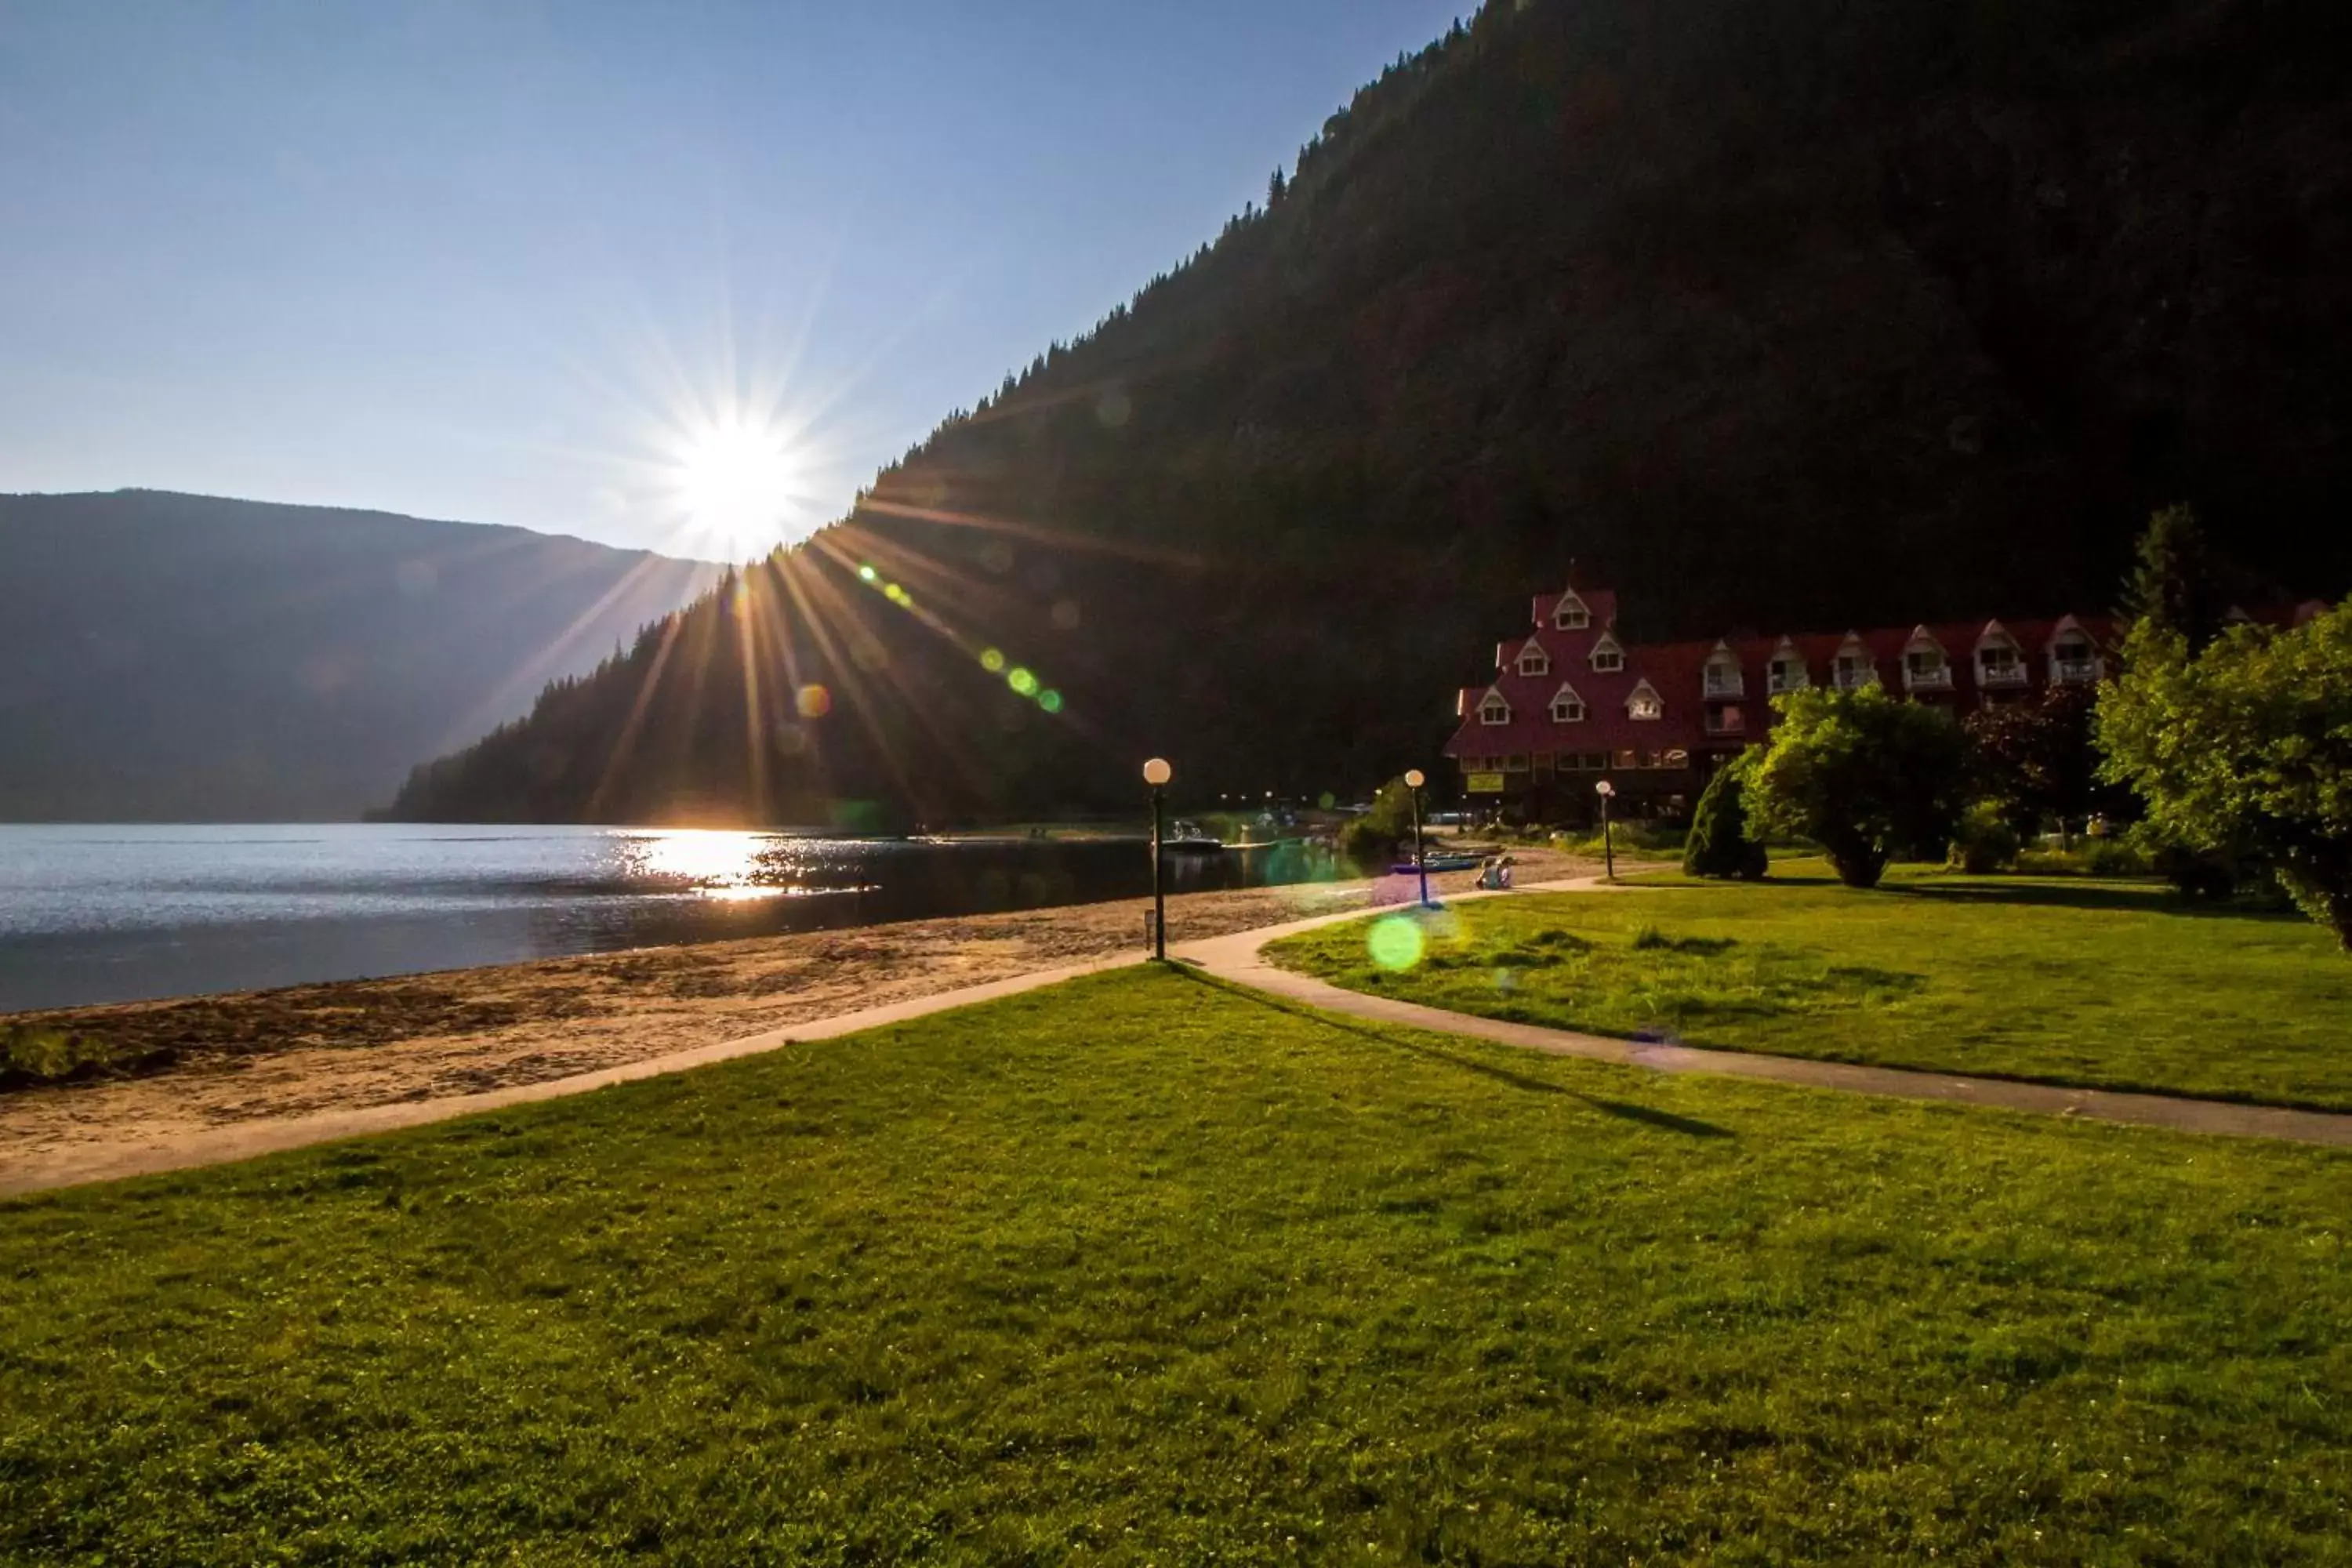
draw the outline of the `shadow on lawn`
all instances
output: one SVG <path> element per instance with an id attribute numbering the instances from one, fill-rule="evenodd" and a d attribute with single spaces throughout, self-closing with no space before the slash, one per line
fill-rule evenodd
<path id="1" fill-rule="evenodd" d="M 1343 1018 L 1224 981 L 1188 967 L 1176 966 L 1172 973 L 1235 998 L 1326 1027 L 1352 1034 L 1532 1093 L 1573 1098 L 1602 1114 L 1687 1136 L 1712 1139 L 1736 1136 L 1725 1127 L 1638 1104 L 1592 1096 L 1534 1076 Z"/>
<path id="2" fill-rule="evenodd" d="M 2293 911 L 2225 903 L 2212 904 L 2191 902 L 2159 886 L 2140 887 L 2108 883 L 2086 883 L 2078 887 L 2047 881 L 1940 883 L 1937 882 L 1887 882 L 1880 890 L 1904 897 L 1966 904 L 2005 904 L 2270 921 L 2296 919 Z"/>

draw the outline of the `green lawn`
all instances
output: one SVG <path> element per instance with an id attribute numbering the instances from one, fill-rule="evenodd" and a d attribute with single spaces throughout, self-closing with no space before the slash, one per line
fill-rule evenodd
<path id="1" fill-rule="evenodd" d="M 1673 879 L 1627 892 L 1530 896 L 1465 904 L 1433 920 L 1418 961 L 1395 968 L 1375 962 L 1366 923 L 1330 928 L 1276 943 L 1276 961 L 1339 984 L 1472 1014 L 1609 1035 L 1662 1034 L 1690 1044 L 1845 1061 L 2352 1110 L 2352 963 L 2318 928 L 2297 917 L 2193 910 L 2173 903 L 2158 884 L 2080 879 L 1975 878 L 1900 869 L 1879 890 L 1853 891 L 1827 878 L 1817 862 L 1777 862 L 1770 883 L 1703 884 Z"/>
<path id="2" fill-rule="evenodd" d="M 1178 973 L 1125 972 L 933 1020 L 488 1118 L 247 1164 L 0 1205 L 0 1558 L 47 1563 L 483 1560 L 1320 1562 L 2323 1562 L 2352 1554 L 2351 1156 L 1611 1068 L 1311 1016 Z"/>

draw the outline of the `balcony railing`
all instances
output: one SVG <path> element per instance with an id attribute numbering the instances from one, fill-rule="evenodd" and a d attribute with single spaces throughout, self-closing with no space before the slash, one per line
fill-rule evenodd
<path id="1" fill-rule="evenodd" d="M 1906 666 L 1906 684 L 1908 690 L 1928 690 L 1949 689 L 1953 684 L 1949 665 L 1938 665 L 1929 668 Z"/>
<path id="2" fill-rule="evenodd" d="M 1777 694 L 1803 689 L 1809 684 L 1807 676 L 1803 670 L 1792 670 L 1787 671 L 1774 670 L 1768 676 L 1768 689 L 1770 693 Z"/>
<path id="3" fill-rule="evenodd" d="M 1877 674 L 1874 666 L 1865 665 L 1853 668 L 1842 666 L 1835 672 L 1836 686 L 1842 690 L 1853 690 L 1866 685 L 1877 684 Z"/>
<path id="4" fill-rule="evenodd" d="M 2014 661 L 2004 665 L 1980 664 L 1978 670 L 1978 681 L 1980 686 L 1990 688 L 2021 687 L 2027 683 L 2027 671 L 2022 663 Z"/>
<path id="5" fill-rule="evenodd" d="M 1705 696 L 1711 698 L 1744 696 L 1744 672 L 1736 670 L 1708 669 L 1706 673 L 1704 684 Z"/>
<path id="6" fill-rule="evenodd" d="M 1707 733 L 1717 735 L 1743 733 L 1746 728 L 1744 713 L 1738 710 L 1717 710 L 1708 711 L 1706 717 L 1705 730 Z"/>
<path id="7" fill-rule="evenodd" d="M 2099 660 L 2095 658 L 2060 658 L 2053 661 L 2054 679 L 2063 683 L 2086 683 L 2096 680 L 2100 675 Z"/>

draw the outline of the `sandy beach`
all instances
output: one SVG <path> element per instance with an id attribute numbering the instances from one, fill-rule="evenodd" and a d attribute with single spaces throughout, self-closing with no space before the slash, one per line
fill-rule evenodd
<path id="1" fill-rule="evenodd" d="M 53 1025 L 169 1054 L 167 1066 L 143 1075 L 0 1093 L 0 1167 L 72 1148 L 133 1141 L 147 1145 L 236 1124 L 390 1103 L 426 1100 L 588 1072 L 882 1004 L 1057 967 L 1143 947 L 1150 900 L 1136 900 L 537 962 L 529 963 L 22 1015 L 16 1020 Z M 1221 935 L 1325 912 L 1398 903 L 1412 896 L 1409 879 L 1387 879 L 1191 895 L 1169 900 L 1171 942 Z M 1597 868 L 1557 853 L 1515 851 L 1522 882 L 1583 874 Z M 1474 879 L 1466 871 L 1432 878 L 1434 889 L 1458 890 Z"/>

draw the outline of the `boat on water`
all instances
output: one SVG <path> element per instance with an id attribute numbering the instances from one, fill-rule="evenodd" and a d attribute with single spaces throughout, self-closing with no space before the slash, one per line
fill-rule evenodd
<path id="1" fill-rule="evenodd" d="M 1179 819 L 1162 840 L 1162 847 L 1167 852 L 1201 854 L 1222 852 L 1225 847 L 1221 839 L 1206 832 L 1197 823 Z"/>
<path id="2" fill-rule="evenodd" d="M 1391 866 L 1392 874 L 1412 875 L 1423 870 L 1433 874 L 1475 868 L 1483 863 L 1483 858 L 1478 855 L 1450 851 L 1429 853 L 1419 862 L 1410 856 L 1402 858 Z"/>

